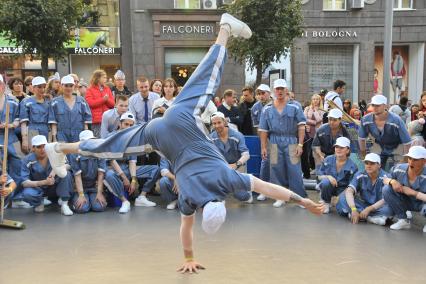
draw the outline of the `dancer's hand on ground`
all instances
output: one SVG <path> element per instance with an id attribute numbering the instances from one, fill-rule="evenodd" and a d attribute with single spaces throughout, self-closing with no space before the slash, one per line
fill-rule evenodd
<path id="1" fill-rule="evenodd" d="M 301 206 L 302 204 L 307 210 L 316 215 L 322 215 L 324 204 L 322 204 L 316 203 L 311 200 L 307 198 L 303 198 L 301 202 Z"/>
<path id="2" fill-rule="evenodd" d="M 198 273 L 198 270 L 203 270 L 206 268 L 194 260 L 192 261 L 186 261 L 181 267 L 177 269 L 177 272 L 179 272 L 183 274 L 187 272 L 191 274 L 196 273 Z"/>

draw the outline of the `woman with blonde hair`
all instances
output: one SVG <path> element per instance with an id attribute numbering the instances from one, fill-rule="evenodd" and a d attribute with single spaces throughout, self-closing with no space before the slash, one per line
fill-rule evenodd
<path id="1" fill-rule="evenodd" d="M 307 120 L 306 127 L 306 136 L 301 159 L 302 161 L 302 170 L 305 178 L 310 178 L 310 168 L 315 169 L 315 164 L 314 159 L 312 153 L 312 142 L 315 135 L 317 129 L 321 126 L 323 119 L 324 112 L 322 109 L 322 103 L 321 98 L 319 94 L 314 94 L 311 98 L 311 104 L 304 109 L 304 113 Z"/>
<path id="2" fill-rule="evenodd" d="M 87 89 L 85 98 L 90 108 L 92 115 L 92 130 L 95 136 L 96 137 L 100 137 L 100 129 L 102 120 L 102 116 L 104 112 L 115 107 L 114 98 L 110 89 L 106 84 L 107 82 L 107 73 L 103 70 L 96 70 L 93 74 L 90 81 L 90 87 Z"/>

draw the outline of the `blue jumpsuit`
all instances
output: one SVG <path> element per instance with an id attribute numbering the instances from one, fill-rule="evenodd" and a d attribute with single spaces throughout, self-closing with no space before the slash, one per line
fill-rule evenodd
<path id="1" fill-rule="evenodd" d="M 299 125 L 306 124 L 306 119 L 301 108 L 296 104 L 288 102 L 284 108 L 281 115 L 274 106 L 268 106 L 263 109 L 260 120 L 259 131 L 263 131 L 268 133 L 269 145 L 270 174 L 271 182 L 277 184 L 287 187 L 301 196 L 306 197 L 307 195 L 304 188 L 300 157 L 296 157 L 296 149 L 298 146 L 298 129 Z"/>
<path id="2" fill-rule="evenodd" d="M 318 171 L 318 176 L 325 175 L 329 175 L 335 178 L 337 182 L 337 187 L 334 187 L 327 178 L 323 179 L 318 185 L 320 189 L 321 200 L 325 201 L 326 203 L 330 203 L 333 196 L 337 196 L 343 192 L 349 185 L 354 175 L 358 170 L 357 166 L 354 163 L 349 157 L 345 164 L 338 173 L 336 167 L 336 156 L 332 155 L 325 158 Z"/>
<path id="3" fill-rule="evenodd" d="M 262 104 L 262 102 L 258 101 L 253 106 L 251 110 L 252 122 L 254 127 L 259 128 L 260 118 L 262 111 L 265 106 L 271 105 L 271 101 L 265 105 Z M 260 173 L 259 172 L 260 179 L 270 182 L 270 168 L 269 157 L 266 158 L 268 159 L 263 160 L 262 158 L 261 162 Z"/>
<path id="4" fill-rule="evenodd" d="M 426 217 L 426 203 L 413 197 L 403 194 L 395 192 L 390 185 L 386 185 L 383 189 L 383 194 L 385 202 L 389 205 L 392 210 L 397 218 L 402 219 L 407 219 L 406 211 L 415 211 Z M 422 173 L 417 178 L 413 184 L 410 184 L 407 171 L 409 166 L 406 162 L 405 164 L 397 164 L 390 172 L 391 178 L 397 180 L 402 186 L 406 186 L 412 189 L 426 194 L 426 165 L 423 169 Z"/>
<path id="5" fill-rule="evenodd" d="M 388 114 L 388 118 L 384 126 L 383 131 L 380 131 L 374 122 L 374 115 L 375 114 L 371 113 L 365 116 L 361 120 L 361 124 L 358 131 L 359 137 L 361 139 L 367 139 L 370 135 L 374 138 L 376 143 L 380 146 L 382 150 L 380 154 L 381 158 L 381 166 L 385 168 L 388 158 L 393 156 L 393 152 L 398 146 L 402 144 L 406 145 L 411 143 L 411 139 L 406 126 L 400 117 L 394 114 L 389 112 Z"/>
<path id="6" fill-rule="evenodd" d="M 229 168 L 228 164 L 209 138 L 200 116 L 218 88 L 226 56 L 226 48 L 220 45 L 213 45 L 176 98 L 173 105 L 166 111 L 163 117 L 151 120 L 148 124 L 135 126 L 124 130 L 104 140 L 95 139 L 84 141 L 80 144 L 80 153 L 87 155 L 115 158 L 125 155 L 137 154 L 157 150 L 172 163 L 172 167 L 175 172 L 179 190 L 178 205 L 182 214 L 187 215 L 193 215 L 196 209 L 202 207 L 210 201 L 223 201 L 228 193 L 243 191 L 247 192 L 252 190 L 252 175 L 243 174 Z"/>
<path id="7" fill-rule="evenodd" d="M 85 99 L 80 96 L 75 96 L 75 102 L 73 107 L 71 110 L 62 96 L 54 98 L 51 104 L 49 110 L 49 124 L 57 124 L 57 142 L 66 142 L 70 143 L 79 141 L 79 136 L 80 132 L 84 130 L 84 124 L 92 124 L 92 115 L 89 107 Z"/>
<path id="8" fill-rule="evenodd" d="M 91 210 L 96 212 L 100 212 L 104 211 L 106 207 L 96 200 L 97 192 L 97 183 L 98 173 L 101 172 L 106 173 L 106 162 L 104 159 L 100 159 L 85 157 L 80 155 L 72 154 L 70 157 L 70 163 L 72 171 L 74 176 L 81 175 L 83 188 L 85 197 L 87 201 L 80 209 L 76 209 L 76 203 L 78 199 L 79 195 L 76 191 L 72 198 L 72 202 L 74 211 L 78 213 L 86 213 Z"/>
<path id="9" fill-rule="evenodd" d="M 28 133 L 29 139 L 37 135 L 42 135 L 48 138 L 49 131 L 49 127 L 48 123 L 50 102 L 49 100 L 45 99 L 43 103 L 37 102 L 36 98 L 33 96 L 24 99 L 20 104 L 20 114 L 19 112 L 20 123 L 26 122 L 28 127 Z"/>
<path id="10" fill-rule="evenodd" d="M 160 168 L 155 165 L 145 165 L 137 167 L 136 172 L 136 177 L 139 179 L 145 179 L 142 191 L 148 193 L 155 184 L 159 177 L 160 173 Z M 119 198 L 125 197 L 128 195 L 125 191 L 124 185 L 122 180 L 119 175 L 115 170 L 111 168 L 106 173 L 104 183 L 108 190 L 115 196 Z M 137 160 L 136 156 L 128 157 L 116 160 L 123 172 L 130 181 L 132 177 L 131 176 L 129 168 L 129 161 L 136 161 Z M 122 131 L 118 131 L 119 134 Z"/>
<path id="11" fill-rule="evenodd" d="M 8 160 L 7 164 L 8 172 L 19 188 L 22 181 L 21 176 L 21 161 L 22 157 L 17 154 L 21 152 L 21 145 L 15 132 L 13 129 L 9 129 L 8 140 Z M 19 122 L 19 106 L 17 102 L 11 96 L 7 95 L 7 102 L 10 108 L 9 111 L 9 125 L 15 122 Z M 0 110 L 0 123 L 5 123 L 6 117 L 6 104 L 4 104 L 3 109 Z M 3 145 L 4 143 L 4 127 L 0 131 L 0 144 Z M 19 190 L 17 187 L 17 191 Z"/>
<path id="12" fill-rule="evenodd" d="M 35 187 L 25 187 L 22 192 L 23 200 L 33 206 L 39 206 L 43 201 L 43 196 L 45 192 L 54 190 L 56 191 L 56 195 L 64 201 L 68 201 L 72 195 L 73 189 L 73 181 L 71 172 L 68 172 L 64 179 L 57 176 L 55 176 L 55 181 L 54 185 L 49 186 Z M 49 176 L 52 170 L 49 160 L 46 168 L 38 162 L 35 153 L 31 153 L 25 157 L 22 163 L 21 174 L 23 182 L 28 181 L 38 181 L 45 180 Z"/>
<path id="13" fill-rule="evenodd" d="M 178 199 L 178 194 L 174 193 L 172 189 L 174 185 L 174 181 L 169 178 L 165 175 L 169 172 L 173 173 L 170 162 L 163 158 L 160 161 L 160 168 L 162 177 L 161 178 L 159 182 L 161 196 L 167 203 L 171 203 L 173 201 Z"/>
<path id="14" fill-rule="evenodd" d="M 373 185 L 371 179 L 365 171 L 359 172 L 353 178 L 348 187 L 352 188 L 355 192 L 354 200 L 355 202 L 355 206 L 359 213 L 369 206 L 370 206 L 383 199 L 383 195 L 382 191 L 384 184 L 383 179 L 389 175 L 385 171 L 381 169 L 375 183 Z M 339 214 L 343 216 L 347 216 L 351 211 L 351 209 L 347 203 L 346 198 L 345 192 L 342 192 L 339 196 L 338 204 L 337 202 L 336 206 L 336 210 Z M 389 217 L 393 215 L 393 213 L 389 205 L 385 203 L 382 207 L 375 211 L 371 212 L 370 216 L 380 216 Z"/>
<path id="15" fill-rule="evenodd" d="M 236 163 L 241 157 L 243 153 L 249 153 L 249 150 L 246 145 L 244 136 L 238 131 L 232 129 L 228 129 L 228 139 L 225 144 L 219 137 L 216 131 L 213 131 L 210 135 L 213 142 L 218 148 L 224 157 L 226 161 L 230 164 Z"/>
<path id="16" fill-rule="evenodd" d="M 316 132 L 314 139 L 312 143 L 312 147 L 320 147 L 322 153 L 324 153 L 326 157 L 327 156 L 334 155 L 334 145 L 336 141 L 337 138 L 341 137 L 345 137 L 349 139 L 351 139 L 351 138 L 346 128 L 343 124 L 341 124 L 342 126 L 341 131 L 338 132 L 334 138 L 332 135 L 331 128 L 329 124 L 327 123 L 322 125 L 321 125 L 317 131 Z"/>

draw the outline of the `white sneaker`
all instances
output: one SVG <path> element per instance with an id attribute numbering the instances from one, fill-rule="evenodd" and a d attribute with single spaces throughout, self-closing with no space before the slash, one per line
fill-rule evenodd
<path id="1" fill-rule="evenodd" d="M 250 194 L 250 198 L 246 201 L 245 202 L 245 203 L 252 204 L 253 202 L 253 196 L 251 191 Z"/>
<path id="2" fill-rule="evenodd" d="M 157 204 L 147 199 L 146 196 L 142 195 L 139 195 L 135 200 L 135 206 L 153 207 L 157 206 L 155 205 Z"/>
<path id="3" fill-rule="evenodd" d="M 44 212 L 44 205 L 43 203 L 39 205 L 35 207 L 34 208 L 34 212 L 39 213 Z"/>
<path id="4" fill-rule="evenodd" d="M 262 194 L 259 194 L 257 197 L 257 201 L 265 201 L 266 200 L 266 196 Z"/>
<path id="5" fill-rule="evenodd" d="M 230 32 L 233 37 L 241 37 L 247 39 L 251 37 L 252 35 L 251 29 L 248 26 L 248 25 L 229 14 L 228 13 L 224 13 L 221 18 L 220 25 L 229 25 L 230 29 Z"/>
<path id="6" fill-rule="evenodd" d="M 59 197 L 57 202 L 59 206 L 62 206 L 63 202 L 61 198 L 60 199 Z"/>
<path id="7" fill-rule="evenodd" d="M 127 201 L 122 202 L 122 204 L 119 210 L 119 213 L 124 214 L 128 213 L 131 209 L 131 205 L 129 201 L 125 200 Z"/>
<path id="8" fill-rule="evenodd" d="M 44 197 L 43 202 L 44 205 L 47 206 L 51 205 L 53 203 L 46 197 Z"/>
<path id="9" fill-rule="evenodd" d="M 61 206 L 61 213 L 66 216 L 71 216 L 73 215 L 73 211 L 69 208 L 68 203 L 69 202 L 63 202 Z"/>
<path id="10" fill-rule="evenodd" d="M 330 203 L 325 203 L 324 201 L 324 205 L 323 214 L 329 214 L 330 212 Z"/>
<path id="11" fill-rule="evenodd" d="M 172 210 L 176 209 L 177 205 L 177 200 L 176 200 L 172 201 L 172 202 L 168 204 L 166 208 L 169 210 Z"/>
<path id="12" fill-rule="evenodd" d="M 63 178 L 67 175 L 67 172 L 65 164 L 66 162 L 65 156 L 63 153 L 59 153 L 55 150 L 55 146 L 59 143 L 56 142 L 54 143 L 49 143 L 45 145 L 45 150 L 49 159 L 49 161 L 53 170 L 56 174 L 58 177 Z"/>
<path id="13" fill-rule="evenodd" d="M 12 201 L 12 206 L 10 207 L 15 208 L 33 208 L 33 206 L 26 202 L 22 200 L 18 200 L 16 201 Z"/>
<path id="14" fill-rule="evenodd" d="M 277 201 L 273 203 L 273 207 L 278 208 L 284 205 L 285 203 L 285 202 L 281 200 L 277 200 Z"/>
<path id="15" fill-rule="evenodd" d="M 386 224 L 387 218 L 388 217 L 382 216 L 368 216 L 367 218 L 367 222 L 378 225 L 383 226 Z"/>
<path id="16" fill-rule="evenodd" d="M 412 219 L 413 217 L 412 212 L 410 211 L 406 211 L 407 219 Z"/>
<path id="17" fill-rule="evenodd" d="M 401 219 L 397 221 L 397 222 L 390 226 L 390 229 L 394 230 L 409 229 L 411 228 L 411 224 L 409 223 L 408 219 Z"/>
<path id="18" fill-rule="evenodd" d="M 426 233 L 426 224 L 423 228 L 423 233 Z"/>

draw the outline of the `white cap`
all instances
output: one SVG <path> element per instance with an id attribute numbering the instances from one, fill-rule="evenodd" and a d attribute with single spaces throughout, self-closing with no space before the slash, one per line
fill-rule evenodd
<path id="1" fill-rule="evenodd" d="M 32 81 L 32 85 L 35 86 L 39 85 L 46 84 L 46 81 L 44 77 L 37 76 L 33 78 Z"/>
<path id="2" fill-rule="evenodd" d="M 0 73 L 0 82 L 4 83 L 4 80 L 2 75 Z"/>
<path id="3" fill-rule="evenodd" d="M 49 77 L 48 79 L 49 83 L 51 80 L 56 80 L 60 81 L 60 76 L 58 72 L 55 72 L 55 74 Z"/>
<path id="4" fill-rule="evenodd" d="M 365 156 L 364 161 L 369 161 L 375 163 L 381 164 L 381 159 L 379 155 L 374 153 L 370 153 Z"/>
<path id="5" fill-rule="evenodd" d="M 116 79 L 120 79 L 125 80 L 125 75 L 123 71 L 119 70 L 115 73 L 114 78 Z"/>
<path id="6" fill-rule="evenodd" d="M 224 222 L 226 217 L 226 209 L 224 203 L 225 202 L 209 202 L 204 206 L 203 211 L 202 229 L 208 234 L 212 234 L 216 233 Z"/>
<path id="7" fill-rule="evenodd" d="M 134 114 L 130 112 L 125 112 L 127 113 L 122 114 L 120 118 L 120 121 L 128 119 L 131 120 L 135 122 L 135 118 Z"/>
<path id="8" fill-rule="evenodd" d="M 37 135 L 33 137 L 31 141 L 32 142 L 32 146 L 46 145 L 47 144 L 47 140 L 45 136 L 43 135 Z"/>
<path id="9" fill-rule="evenodd" d="M 288 88 L 288 86 L 285 80 L 283 79 L 278 79 L 274 81 L 274 89 L 277 88 L 281 87 L 284 88 Z"/>
<path id="10" fill-rule="evenodd" d="M 261 84 L 257 87 L 256 91 L 257 90 L 268 92 L 272 92 L 270 90 L 270 88 L 268 85 L 264 84 Z"/>
<path id="11" fill-rule="evenodd" d="M 405 156 L 415 159 L 426 159 L 426 150 L 424 147 L 420 146 L 412 146 L 409 150 L 409 151 Z"/>
<path id="12" fill-rule="evenodd" d="M 83 141 L 95 138 L 93 132 L 90 130 L 85 130 L 81 132 L 80 132 L 79 136 L 79 140 L 82 141 Z"/>
<path id="13" fill-rule="evenodd" d="M 371 102 L 372 105 L 381 105 L 385 104 L 386 106 L 387 102 L 387 98 L 385 96 L 381 95 L 376 95 L 372 97 Z"/>
<path id="14" fill-rule="evenodd" d="M 346 147 L 350 148 L 350 140 L 348 138 L 344 137 L 340 137 L 336 139 L 336 144 L 335 142 L 334 146 Z"/>
<path id="15" fill-rule="evenodd" d="M 214 112 L 211 116 L 210 118 L 213 119 L 214 117 L 218 117 L 223 119 L 224 121 L 225 119 L 225 115 L 221 112 L 217 111 L 219 112 Z"/>
<path id="16" fill-rule="evenodd" d="M 328 117 L 330 118 L 341 119 L 343 115 L 342 111 L 336 108 L 329 110 Z"/>
<path id="17" fill-rule="evenodd" d="M 61 79 L 61 83 L 62 85 L 69 84 L 75 85 L 75 83 L 74 79 L 71 75 L 67 75 L 65 76 Z"/>

